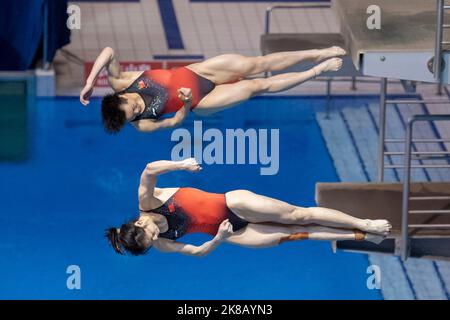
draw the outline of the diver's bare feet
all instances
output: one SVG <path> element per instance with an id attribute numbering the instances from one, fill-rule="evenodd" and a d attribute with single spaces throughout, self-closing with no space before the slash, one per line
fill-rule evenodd
<path id="1" fill-rule="evenodd" d="M 376 234 L 366 233 L 364 240 L 367 241 L 377 244 L 379 244 L 387 237 L 385 236 Z"/>
<path id="2" fill-rule="evenodd" d="M 312 68 L 315 72 L 316 76 L 317 76 L 324 72 L 333 71 L 337 71 L 342 68 L 342 64 L 343 62 L 341 58 L 332 58 L 325 61 L 314 67 Z"/>
<path id="3" fill-rule="evenodd" d="M 374 220 L 366 219 L 365 221 L 365 225 L 363 229 L 363 231 L 370 232 L 368 233 L 373 233 L 383 235 L 387 235 L 389 234 L 392 227 L 392 225 L 386 220 L 382 219 L 378 220 Z"/>
<path id="4" fill-rule="evenodd" d="M 338 46 L 334 46 L 327 48 L 323 49 L 319 49 L 318 52 L 317 58 L 314 60 L 317 62 L 319 62 L 326 59 L 343 56 L 347 54 L 346 50 Z"/>

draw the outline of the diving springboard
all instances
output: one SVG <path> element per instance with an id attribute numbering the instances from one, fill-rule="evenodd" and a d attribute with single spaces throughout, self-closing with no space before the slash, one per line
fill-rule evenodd
<path id="1" fill-rule="evenodd" d="M 342 36 L 351 55 L 355 68 L 362 71 L 363 75 L 389 78 L 430 82 L 435 82 L 432 71 L 432 60 L 434 56 L 437 0 L 332 0 L 332 8 L 340 23 Z M 369 29 L 366 22 L 372 13 L 367 13 L 368 7 L 375 5 L 381 9 L 380 24 L 380 29 Z M 443 52 L 444 67 L 442 77 L 443 83 L 449 84 L 449 53 Z M 450 41 L 450 30 L 444 28 L 443 41 Z M 450 23 L 450 14 L 448 10 L 444 10 L 444 22 Z M 443 45 L 443 50 L 448 50 L 449 46 Z"/>
<path id="2" fill-rule="evenodd" d="M 401 228 L 402 204 L 403 184 L 399 183 L 316 183 L 316 202 L 318 206 L 335 209 L 362 219 L 386 219 L 390 221 L 393 227 L 391 235 L 379 245 L 364 241 L 337 241 L 337 249 L 369 253 L 376 252 L 390 254 L 397 254 Z M 442 229 L 423 228 L 419 229 L 410 229 L 409 235 L 410 239 L 410 257 L 441 259 L 450 259 L 450 229 Z M 432 182 L 424 183 L 411 183 L 411 196 L 450 196 L 450 183 Z M 450 214 L 409 214 L 409 224 L 450 224 Z M 450 209 L 450 199 L 444 200 L 430 200 L 410 201 L 410 210 L 446 210 Z"/>

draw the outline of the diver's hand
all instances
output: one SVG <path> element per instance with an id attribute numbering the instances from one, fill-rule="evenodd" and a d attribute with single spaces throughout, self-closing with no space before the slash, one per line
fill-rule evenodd
<path id="1" fill-rule="evenodd" d="M 81 90 L 80 95 L 80 102 L 85 106 L 87 106 L 89 104 L 89 100 L 93 92 L 94 86 L 93 88 L 93 84 L 87 83 L 86 83 L 85 87 Z"/>
<path id="2" fill-rule="evenodd" d="M 190 88 L 186 88 L 182 87 L 183 88 L 178 89 L 178 98 L 183 101 L 184 104 L 192 102 L 192 92 Z"/>
<path id="3" fill-rule="evenodd" d="M 215 236 L 220 240 L 224 240 L 231 236 L 233 232 L 233 227 L 231 223 L 230 223 L 228 219 L 226 219 L 220 224 L 217 235 Z"/>
<path id="4" fill-rule="evenodd" d="M 181 160 L 182 168 L 185 170 L 191 172 L 197 172 L 203 169 L 200 166 L 195 158 L 189 158 L 182 161 Z"/>

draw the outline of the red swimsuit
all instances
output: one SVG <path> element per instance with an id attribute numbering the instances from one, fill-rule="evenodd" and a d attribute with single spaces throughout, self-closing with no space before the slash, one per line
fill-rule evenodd
<path id="1" fill-rule="evenodd" d="M 178 89 L 183 88 L 190 88 L 192 92 L 192 104 L 191 109 L 195 108 L 203 97 L 213 90 L 215 86 L 213 82 L 199 75 L 186 67 L 180 67 L 176 69 L 168 70 L 159 69 L 157 70 L 149 70 L 144 72 L 126 89 L 119 93 L 138 93 L 144 101 L 146 110 L 131 121 L 135 121 L 145 119 L 157 119 L 164 114 L 176 112 L 183 106 L 183 102 L 178 97 Z"/>
<path id="2" fill-rule="evenodd" d="M 238 231 L 246 226 L 248 222 L 240 218 L 229 209 L 226 203 L 226 199 L 224 194 L 209 193 L 195 188 L 179 188 L 161 207 L 141 212 L 151 212 L 164 215 L 168 221 L 169 229 L 164 233 L 160 234 L 161 238 L 176 239 L 186 234 L 198 232 L 209 234 L 213 236 L 216 235 L 220 224 L 227 218 L 233 226 L 233 231 Z"/>

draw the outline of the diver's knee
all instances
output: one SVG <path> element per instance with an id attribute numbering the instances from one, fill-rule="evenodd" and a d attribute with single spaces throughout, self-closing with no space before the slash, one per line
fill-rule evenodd
<path id="1" fill-rule="evenodd" d="M 313 221 L 313 211 L 308 208 L 298 208 L 298 207 L 294 209 L 292 213 L 293 219 L 297 222 L 306 223 L 311 221 L 312 219 Z"/>
<path id="2" fill-rule="evenodd" d="M 268 79 L 264 78 L 254 78 L 256 79 L 245 80 L 248 81 L 249 89 L 251 91 L 252 95 L 256 95 L 268 92 L 270 88 L 270 82 Z"/>
<path id="3" fill-rule="evenodd" d="M 250 64 L 251 68 L 250 73 L 253 74 L 259 73 L 264 71 L 268 70 L 270 65 L 268 60 L 266 56 L 256 56 L 254 57 L 248 58 L 251 59 L 251 63 Z"/>

